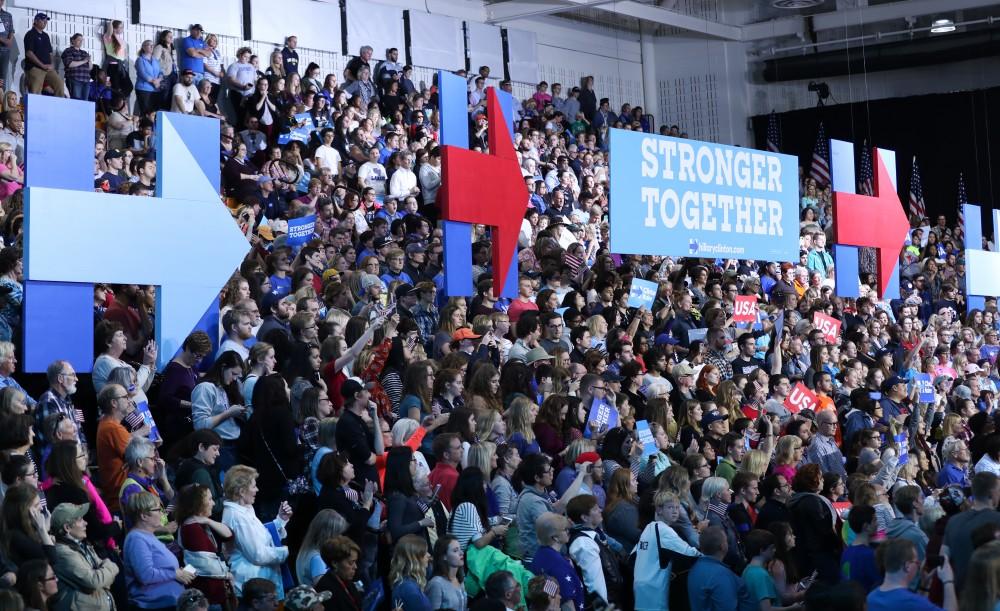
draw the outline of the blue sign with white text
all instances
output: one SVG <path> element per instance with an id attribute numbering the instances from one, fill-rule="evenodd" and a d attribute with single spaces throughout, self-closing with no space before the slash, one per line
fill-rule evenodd
<path id="1" fill-rule="evenodd" d="M 917 389 L 918 393 L 918 401 L 922 403 L 934 403 L 934 391 L 930 374 L 924 373 L 918 373 L 913 376 L 913 383 Z"/>
<path id="2" fill-rule="evenodd" d="M 297 251 L 299 247 L 305 244 L 313 237 L 315 231 L 316 215 L 309 215 L 307 216 L 288 220 L 288 232 L 286 244 L 293 247 Z"/>
<path id="3" fill-rule="evenodd" d="M 610 248 L 615 253 L 795 261 L 799 255 L 799 208 L 797 159 L 792 156 L 692 140 L 614 129 L 611 133 L 611 154 L 610 169 L 613 187 L 610 196 Z"/>
<path id="4" fill-rule="evenodd" d="M 629 298 L 627 303 L 627 307 L 634 308 L 644 307 L 651 312 L 659 285 L 655 282 L 634 278 L 631 284 Z"/>

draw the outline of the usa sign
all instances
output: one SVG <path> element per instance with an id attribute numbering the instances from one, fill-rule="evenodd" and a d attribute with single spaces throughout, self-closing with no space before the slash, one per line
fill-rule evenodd
<path id="1" fill-rule="evenodd" d="M 803 383 L 799 382 L 793 389 L 783 404 L 791 413 L 799 413 L 801 410 L 806 409 L 815 411 L 819 403 L 818 396 L 807 388 Z"/>

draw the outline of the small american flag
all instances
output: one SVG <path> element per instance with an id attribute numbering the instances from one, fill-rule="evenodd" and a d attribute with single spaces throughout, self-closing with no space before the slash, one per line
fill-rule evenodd
<path id="1" fill-rule="evenodd" d="M 816 142 L 813 153 L 810 172 L 810 177 L 817 181 L 818 185 L 825 186 L 830 184 L 831 180 L 829 160 L 829 144 L 825 134 L 823 123 L 820 122 Z"/>
<path id="2" fill-rule="evenodd" d="M 862 149 L 861 166 L 860 179 L 858 187 L 858 193 L 862 195 L 874 196 L 873 177 L 873 169 L 871 153 L 865 139 Z"/>
<path id="3" fill-rule="evenodd" d="M 922 184 L 916 157 L 914 155 L 913 161 L 910 186 L 909 205 L 911 215 L 923 219 L 926 215 L 926 208 L 922 190 Z"/>
<path id="4" fill-rule="evenodd" d="M 777 153 L 780 152 L 781 140 L 780 131 L 776 114 L 773 110 L 770 114 L 768 122 L 766 147 L 768 151 Z"/>
<path id="5" fill-rule="evenodd" d="M 960 172 L 958 187 L 958 226 L 964 230 L 965 219 L 964 214 L 964 205 L 968 203 L 967 195 L 964 180 L 964 175 Z"/>

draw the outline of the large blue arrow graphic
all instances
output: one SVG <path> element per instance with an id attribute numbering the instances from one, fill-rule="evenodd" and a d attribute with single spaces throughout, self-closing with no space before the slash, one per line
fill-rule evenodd
<path id="1" fill-rule="evenodd" d="M 156 198 L 114 195 L 46 186 L 29 186 L 26 191 L 25 272 L 29 282 L 157 284 L 156 333 L 160 347 L 158 365 L 162 367 L 172 358 L 245 255 L 250 246 L 219 199 L 217 154 L 219 126 L 217 120 L 160 112 L 157 121 L 158 178 Z M 77 152 L 88 160 L 89 151 Z M 33 341 L 29 333 L 25 342 Z"/>

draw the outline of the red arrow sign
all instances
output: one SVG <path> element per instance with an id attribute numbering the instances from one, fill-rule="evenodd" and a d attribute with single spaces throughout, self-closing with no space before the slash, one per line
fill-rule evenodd
<path id="1" fill-rule="evenodd" d="M 899 260 L 899 255 L 909 231 L 909 223 L 878 148 L 873 151 L 875 197 L 836 191 L 833 195 L 833 206 L 835 242 L 839 244 L 876 247 L 877 251 L 878 292 L 880 297 L 884 297 L 890 277 Z"/>
<path id="2" fill-rule="evenodd" d="M 487 88 L 487 114 L 491 123 L 488 134 L 490 154 L 484 154 L 453 146 L 442 146 L 442 163 L 444 169 L 440 194 L 443 216 L 447 220 L 488 225 L 494 228 L 492 238 L 494 277 L 494 290 L 498 295 L 504 286 L 511 259 L 516 255 L 518 235 L 528 203 L 528 192 L 518 164 L 509 130 L 494 89 Z"/>

